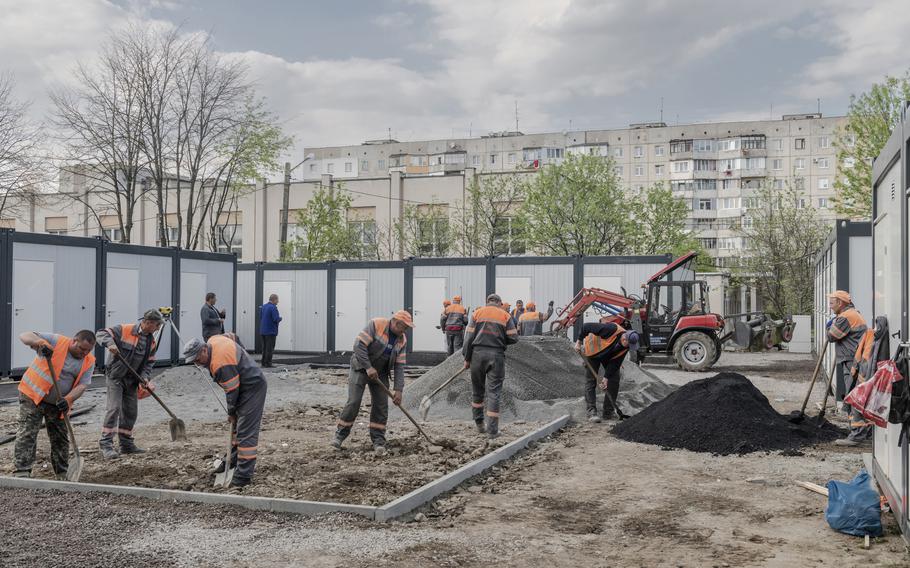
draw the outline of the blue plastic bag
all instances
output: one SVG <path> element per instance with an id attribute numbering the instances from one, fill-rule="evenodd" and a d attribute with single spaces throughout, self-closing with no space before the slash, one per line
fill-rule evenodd
<path id="1" fill-rule="evenodd" d="M 850 482 L 828 481 L 827 486 L 829 493 L 825 519 L 832 528 L 844 533 L 856 536 L 881 536 L 883 532 L 881 521 L 881 510 L 879 494 L 873 485 L 871 477 L 866 470 L 862 469 Z"/>

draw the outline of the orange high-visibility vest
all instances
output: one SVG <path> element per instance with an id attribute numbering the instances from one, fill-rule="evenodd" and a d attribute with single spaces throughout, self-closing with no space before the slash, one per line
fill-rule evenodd
<path id="1" fill-rule="evenodd" d="M 588 334 L 584 340 L 584 354 L 588 357 L 592 357 L 602 352 L 614 344 L 618 339 L 626 330 L 617 325 L 617 330 L 609 338 L 604 338 L 594 334 Z M 625 354 L 628 349 L 623 349 L 612 358 Z"/>
<path id="2" fill-rule="evenodd" d="M 32 400 L 37 407 L 52 389 L 53 383 L 47 361 L 44 357 L 39 355 L 33 361 L 26 371 L 19 383 L 18 390 Z M 56 376 L 58 376 L 64 365 L 72 340 L 64 336 L 58 336 L 58 340 L 53 352 L 51 359 Z M 78 384 L 87 370 L 94 366 L 95 360 L 93 354 L 88 354 L 83 358 L 81 369 L 72 386 L 73 390 Z"/>
<path id="3" fill-rule="evenodd" d="M 119 340 L 121 344 L 125 344 L 129 346 L 131 350 L 134 350 L 139 340 L 139 335 L 134 335 L 133 330 L 139 324 L 131 323 L 130 324 L 121 324 L 122 334 L 120 340 Z M 156 342 L 154 338 L 154 333 L 150 338 L 151 343 L 150 344 L 149 353 L 156 353 Z"/>
<path id="4" fill-rule="evenodd" d="M 540 321 L 541 314 L 536 311 L 525 311 L 519 318 L 519 323 Z"/>

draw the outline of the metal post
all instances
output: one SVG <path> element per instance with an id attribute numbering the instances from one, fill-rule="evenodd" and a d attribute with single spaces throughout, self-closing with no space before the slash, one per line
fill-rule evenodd
<path id="1" fill-rule="evenodd" d="M 283 197 L 281 215 L 280 240 L 280 249 L 279 254 L 280 256 L 287 242 L 288 224 L 289 199 L 291 179 L 291 166 L 290 162 L 285 162 L 284 174 Z"/>
<path id="2" fill-rule="evenodd" d="M 403 295 L 404 309 L 414 315 L 413 299 L 414 285 L 414 269 L 411 259 L 404 261 L 404 286 Z M 406 349 L 409 354 L 413 349 L 413 335 L 412 331 L 409 327 L 406 333 L 407 341 Z M 429 333 L 427 330 L 422 333 Z"/>
<path id="3" fill-rule="evenodd" d="M 326 351 L 332 353 L 335 349 L 336 298 L 336 270 L 334 261 L 329 261 L 327 268 L 327 308 Z"/>
<path id="4" fill-rule="evenodd" d="M 9 374 L 11 367 L 12 299 L 13 260 L 12 255 L 12 231 L 7 229 L 0 229 L 0 320 L 11 323 L 0 327 L 0 376 Z"/>
<path id="5" fill-rule="evenodd" d="M 257 262 L 255 270 L 254 291 L 254 304 L 255 308 L 254 331 L 254 350 L 261 353 L 262 349 L 261 328 L 261 316 L 262 302 L 264 291 L 264 271 L 262 262 Z"/>

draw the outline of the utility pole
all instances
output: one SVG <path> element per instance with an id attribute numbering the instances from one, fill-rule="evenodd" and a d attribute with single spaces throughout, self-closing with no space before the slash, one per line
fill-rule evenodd
<path id="1" fill-rule="evenodd" d="M 283 198 L 281 214 L 280 243 L 282 252 L 287 242 L 288 224 L 289 199 L 291 179 L 291 166 L 290 162 L 285 162 L 284 180 L 283 189 Z"/>
<path id="2" fill-rule="evenodd" d="M 515 104 L 515 131 L 518 132 L 519 130 L 519 115 L 518 106 L 518 102 L 516 99 Z"/>

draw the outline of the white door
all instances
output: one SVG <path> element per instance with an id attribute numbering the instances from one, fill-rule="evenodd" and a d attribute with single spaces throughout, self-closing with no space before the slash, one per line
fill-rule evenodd
<path id="1" fill-rule="evenodd" d="M 527 303 L 531 297 L 531 278 L 527 277 L 496 277 L 496 288 L 495 292 L 499 295 L 504 303 L 508 303 L 514 308 L 516 300 L 520 299 Z"/>
<path id="2" fill-rule="evenodd" d="M 622 279 L 618 276 L 586 276 L 584 279 L 584 286 L 587 288 L 599 288 L 608 291 L 619 293 L 621 294 Z M 601 316 L 595 309 L 589 308 L 584 315 L 584 323 L 598 322 Z"/>
<path id="3" fill-rule="evenodd" d="M 255 295 L 255 280 L 256 272 L 251 270 L 246 270 L 237 272 L 237 332 L 240 339 L 243 344 L 252 348 L 255 340 L 255 325 L 257 310 Z"/>
<path id="4" fill-rule="evenodd" d="M 279 325 L 279 332 L 276 341 L 275 350 L 290 351 L 295 350 L 294 331 L 294 307 L 295 299 L 293 282 L 287 281 L 263 281 L 263 288 L 264 298 L 261 305 L 265 304 L 271 294 L 277 294 L 279 297 L 279 313 L 282 319 Z"/>
<path id="5" fill-rule="evenodd" d="M 107 326 L 133 322 L 141 316 L 139 304 L 139 269 L 125 268 L 108 268 L 107 275 L 106 306 L 105 322 Z"/>
<path id="6" fill-rule="evenodd" d="M 296 314 L 295 329 L 295 344 L 297 351 L 322 352 L 326 350 L 327 340 L 327 272 L 323 270 L 304 270 L 297 272 L 297 297 L 295 301 Z"/>
<path id="7" fill-rule="evenodd" d="M 367 311 L 367 280 L 362 280 L 336 280 L 335 351 L 351 351 L 355 340 L 360 331 L 368 324 Z"/>
<path id="8" fill-rule="evenodd" d="M 181 272 L 180 293 L 180 331 L 183 341 L 188 341 L 194 337 L 202 339 L 202 329 L 200 313 L 205 301 L 207 290 L 207 273 Z"/>
<path id="9" fill-rule="evenodd" d="M 442 331 L 436 329 L 442 309 L 442 300 L 446 298 L 447 278 L 430 278 L 422 277 L 413 279 L 413 300 L 415 331 L 412 335 L 414 351 L 440 352 L 444 350 L 444 337 Z"/>
<path id="10" fill-rule="evenodd" d="M 13 287 L 12 302 L 13 306 L 12 345 L 12 368 L 26 368 L 34 358 L 34 352 L 23 345 L 19 339 L 20 334 L 28 331 L 43 332 L 57 332 L 54 325 L 55 269 L 54 261 L 14 260 L 13 271 Z"/>

